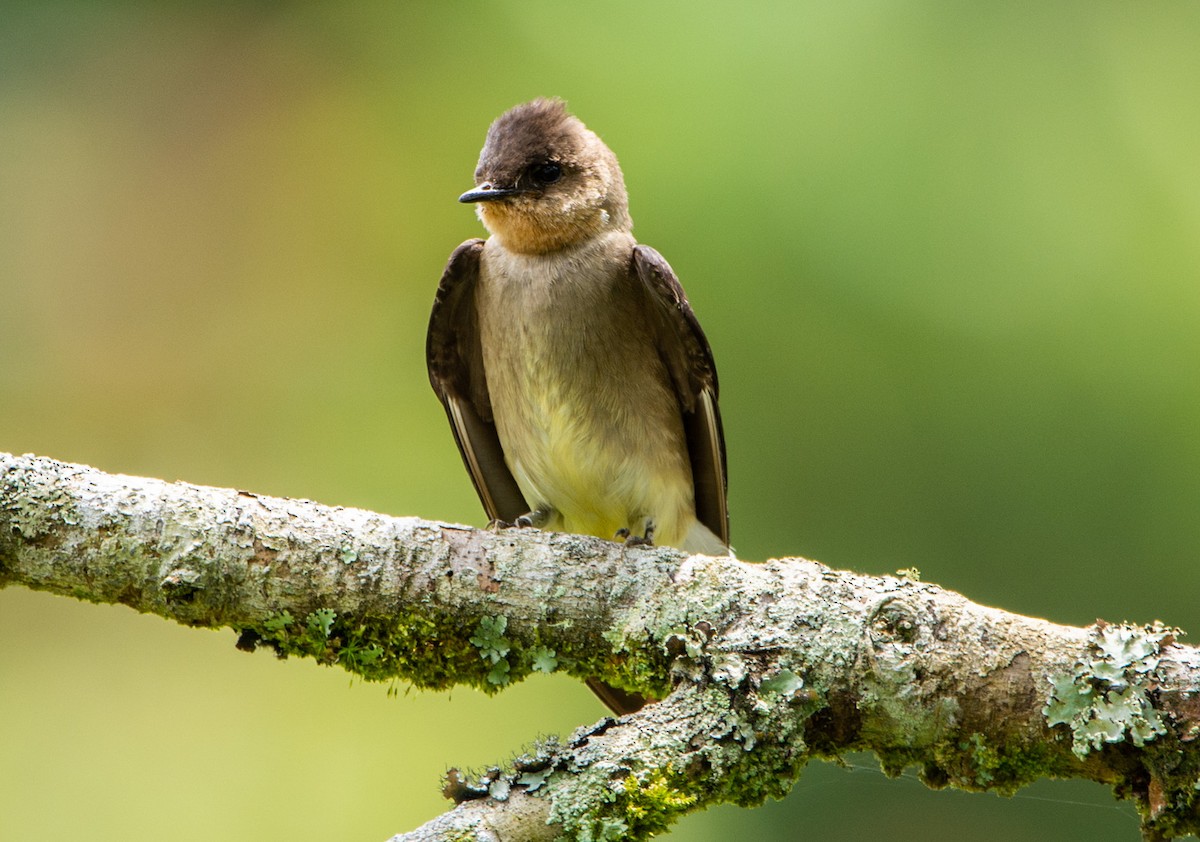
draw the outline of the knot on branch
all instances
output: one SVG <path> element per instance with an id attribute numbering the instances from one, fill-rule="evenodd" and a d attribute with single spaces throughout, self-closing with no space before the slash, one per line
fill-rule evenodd
<path id="1" fill-rule="evenodd" d="M 907 644 L 914 643 L 921 632 L 928 629 L 928 624 L 920 614 L 929 615 L 906 597 L 893 595 L 882 600 L 872 612 L 869 625 L 872 642 L 877 649 L 892 642 Z"/>

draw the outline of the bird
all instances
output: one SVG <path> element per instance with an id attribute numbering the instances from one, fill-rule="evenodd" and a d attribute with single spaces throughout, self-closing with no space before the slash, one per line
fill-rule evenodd
<path id="1" fill-rule="evenodd" d="M 718 402 L 718 378 L 711 348 L 673 269 L 657 251 L 634 240 L 623 175 L 614 152 L 557 98 L 541 98 L 510 108 L 490 125 L 474 175 L 474 186 L 458 199 L 472 205 L 490 237 L 467 239 L 451 253 L 438 285 L 427 334 L 427 365 L 431 384 L 446 411 L 456 443 L 491 526 L 526 527 L 591 535 L 635 545 L 656 544 L 708 555 L 730 555 L 725 442 Z M 642 706 L 642 698 L 591 680 L 588 685 L 618 714 Z"/>

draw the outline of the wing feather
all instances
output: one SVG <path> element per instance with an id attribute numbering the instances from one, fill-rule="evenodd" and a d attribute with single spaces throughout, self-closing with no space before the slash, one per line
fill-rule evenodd
<path id="1" fill-rule="evenodd" d="M 723 431 L 719 410 L 717 373 L 711 349 L 681 285 L 667 261 L 652 247 L 638 244 L 633 251 L 631 272 L 643 285 L 652 304 L 658 348 L 672 378 L 682 411 L 693 475 L 697 519 L 729 545 L 729 525 L 727 501 L 727 466 Z"/>
<path id="2" fill-rule="evenodd" d="M 528 512 L 529 508 L 504 460 L 504 454 L 493 419 L 483 363 L 475 301 L 475 289 L 479 274 L 483 240 L 473 239 L 465 242 L 452 253 L 441 278 L 432 310 L 427 338 L 427 364 L 431 385 L 444 406 L 460 453 L 489 519 L 511 521 Z"/>

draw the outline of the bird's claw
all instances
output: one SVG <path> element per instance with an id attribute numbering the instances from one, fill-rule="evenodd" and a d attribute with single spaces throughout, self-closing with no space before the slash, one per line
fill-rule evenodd
<path id="1" fill-rule="evenodd" d="M 548 516 L 546 512 L 539 510 L 534 510 L 516 518 L 512 521 L 507 521 L 497 518 L 489 521 L 488 528 L 494 531 L 509 529 L 539 528 L 547 520 Z"/>
<path id="2" fill-rule="evenodd" d="M 647 523 L 644 535 L 640 536 L 635 535 L 627 528 L 620 528 L 615 535 L 615 539 L 623 542 L 626 547 L 647 547 L 654 546 L 653 538 L 654 532 L 654 527 L 653 523 Z"/>

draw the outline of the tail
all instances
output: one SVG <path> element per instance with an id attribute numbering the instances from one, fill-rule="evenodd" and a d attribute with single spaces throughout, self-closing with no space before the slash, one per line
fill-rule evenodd
<path id="1" fill-rule="evenodd" d="M 608 685 L 594 678 L 588 678 L 586 683 L 596 696 L 614 713 L 619 716 L 633 713 L 638 711 L 647 703 L 655 700 Z"/>
<path id="2" fill-rule="evenodd" d="M 732 550 L 713 532 L 694 518 L 679 548 L 690 553 L 721 557 L 732 556 Z M 623 715 L 635 712 L 649 702 L 654 700 L 610 686 L 596 679 L 586 679 L 587 686 L 617 715 Z"/>
<path id="3" fill-rule="evenodd" d="M 680 548 L 690 553 L 714 556 L 731 556 L 734 552 L 716 534 L 698 520 L 693 520 L 681 544 Z"/>

